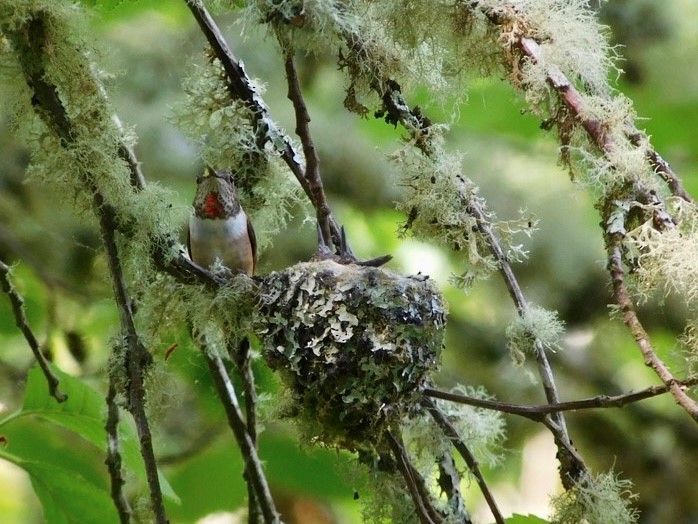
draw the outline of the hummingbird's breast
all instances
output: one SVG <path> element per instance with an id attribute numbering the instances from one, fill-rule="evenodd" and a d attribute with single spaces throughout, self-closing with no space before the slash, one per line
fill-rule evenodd
<path id="1" fill-rule="evenodd" d="M 191 260 L 203 267 L 210 267 L 218 259 L 233 272 L 241 271 L 251 274 L 253 270 L 254 258 L 252 247 L 248 232 L 247 217 L 244 211 L 240 210 L 238 213 L 226 219 L 204 219 L 194 216 L 190 216 L 189 227 L 189 245 Z"/>

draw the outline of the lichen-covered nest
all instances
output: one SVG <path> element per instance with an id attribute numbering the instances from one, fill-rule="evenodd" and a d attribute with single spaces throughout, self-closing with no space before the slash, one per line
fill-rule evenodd
<path id="1" fill-rule="evenodd" d="M 260 334 L 265 358 L 272 369 L 277 370 L 292 393 L 295 413 L 303 418 L 312 438 L 350 449 L 365 449 L 378 441 L 383 430 L 406 412 L 428 373 L 437 366 L 442 345 L 446 310 L 443 299 L 432 281 L 422 275 L 406 277 L 380 269 L 340 264 L 328 260 L 300 264 L 266 276 L 262 285 Z"/>

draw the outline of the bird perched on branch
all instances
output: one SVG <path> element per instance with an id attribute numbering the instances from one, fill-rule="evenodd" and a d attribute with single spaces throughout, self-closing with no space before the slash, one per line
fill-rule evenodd
<path id="1" fill-rule="evenodd" d="M 217 259 L 234 273 L 242 272 L 252 276 L 256 263 L 256 240 L 254 231 L 248 217 L 239 202 L 232 174 L 226 171 L 217 171 L 207 166 L 205 173 L 197 178 L 197 189 L 193 203 L 194 211 L 189 221 L 188 238 L 188 252 L 192 261 L 205 268 L 209 268 Z"/>

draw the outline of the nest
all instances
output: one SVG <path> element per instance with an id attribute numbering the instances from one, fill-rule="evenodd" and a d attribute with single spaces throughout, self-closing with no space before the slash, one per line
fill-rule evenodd
<path id="1" fill-rule="evenodd" d="M 353 450 L 370 448 L 378 442 L 383 431 L 408 412 L 429 372 L 437 367 L 442 346 L 446 309 L 443 299 L 432 281 L 421 275 L 405 277 L 382 269 L 340 264 L 327 260 L 300 264 L 266 276 L 262 285 L 260 334 L 264 356 L 270 367 L 278 372 L 292 393 L 292 415 L 299 416 L 306 422 L 303 426 L 313 440 Z"/>

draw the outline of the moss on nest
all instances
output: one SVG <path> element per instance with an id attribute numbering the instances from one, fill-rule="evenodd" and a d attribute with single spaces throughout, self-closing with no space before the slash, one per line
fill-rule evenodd
<path id="1" fill-rule="evenodd" d="M 377 444 L 383 431 L 407 412 L 413 398 L 429 372 L 437 367 L 444 334 L 446 306 L 435 285 L 425 276 L 402 276 L 381 269 L 340 264 L 327 260 L 299 264 L 267 276 L 262 287 L 260 333 L 265 358 L 272 369 L 277 370 L 293 395 L 291 414 L 304 420 L 303 429 L 311 439 L 353 450 L 370 448 Z"/>

